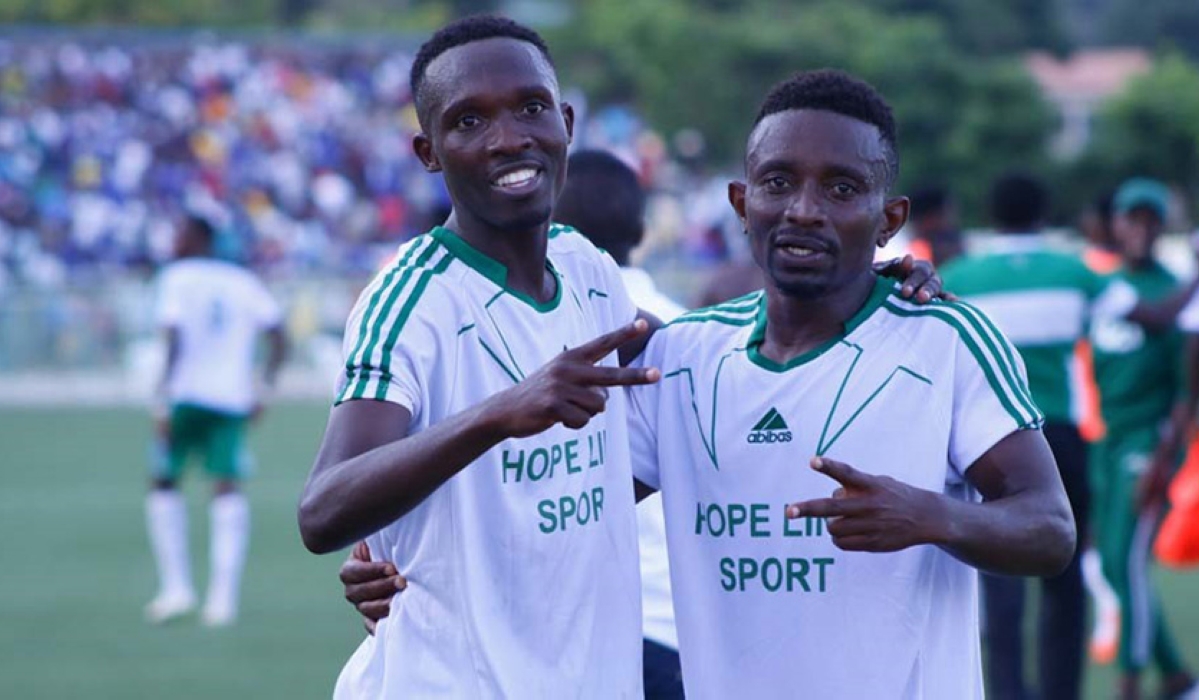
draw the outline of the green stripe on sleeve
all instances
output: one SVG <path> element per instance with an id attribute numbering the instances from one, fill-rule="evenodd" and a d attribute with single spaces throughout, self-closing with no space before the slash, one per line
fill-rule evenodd
<path id="1" fill-rule="evenodd" d="M 455 258 L 447 253 L 439 261 L 434 268 L 419 270 L 417 278 L 396 319 L 392 324 L 382 347 L 379 365 L 380 373 L 375 398 L 381 400 L 385 398 L 387 385 L 391 379 L 391 363 L 392 353 L 401 332 L 416 305 L 433 276 L 443 273 Z M 364 395 L 369 383 L 369 375 L 360 373 L 358 384 L 354 392 L 354 398 L 360 398 Z M 425 264 L 428 258 L 420 263 Z"/>
<path id="2" fill-rule="evenodd" d="M 372 314 L 378 306 L 380 300 L 388 290 L 394 278 L 407 267 L 411 259 L 429 240 L 425 239 L 413 243 L 399 261 L 388 271 L 373 294 L 362 316 L 356 344 L 351 352 L 347 354 L 345 366 L 347 379 L 352 379 L 354 374 L 355 358 L 362 350 L 368 336 L 369 322 Z"/>
<path id="3" fill-rule="evenodd" d="M 971 305 L 960 302 L 953 302 L 948 304 L 938 305 L 936 309 L 961 315 L 984 343 L 993 355 L 999 368 L 1011 384 L 1016 387 L 1015 398 L 1027 412 L 1037 420 L 1042 420 L 1043 416 L 1033 400 L 1026 381 L 1019 371 L 1019 364 L 1015 358 L 1011 347 L 1003 335 L 983 313 Z M 925 307 L 912 307 L 909 302 L 903 302 L 911 309 Z"/>
<path id="4" fill-rule="evenodd" d="M 905 309 L 888 300 L 883 303 L 883 308 L 896 315 L 903 317 L 917 317 L 926 316 L 939 319 L 954 328 L 983 371 L 984 375 L 1003 407 L 1022 429 L 1040 425 L 1041 417 L 1034 407 L 1031 411 L 1024 404 L 1032 405 L 1023 394 L 1019 384 L 1006 375 L 1003 382 L 997 375 L 996 369 L 1006 370 L 1004 364 L 996 357 L 989 356 L 971 334 L 963 320 L 952 314 L 944 307 L 930 307 L 917 309 Z M 1016 397 L 1016 404 L 1011 398 Z"/>
<path id="5" fill-rule="evenodd" d="M 1024 377 L 1018 371 L 1019 364 L 1016 359 L 1012 345 L 987 316 L 971 304 L 963 302 L 955 302 L 954 306 L 967 313 L 977 321 L 980 326 L 985 327 L 995 344 L 1001 348 L 1011 369 L 1024 393 L 1031 398 L 1031 392 Z M 1029 397 L 1029 404 L 1035 409 L 1035 405 Z"/>
<path id="6" fill-rule="evenodd" d="M 361 369 L 373 369 L 378 366 L 371 361 L 375 354 L 384 323 L 391 316 L 392 310 L 402 294 L 412 276 L 425 265 L 435 252 L 442 247 L 439 243 L 434 242 L 423 251 L 412 264 L 404 269 L 397 283 L 394 284 L 375 319 L 365 346 L 360 356 L 355 364 Z"/>

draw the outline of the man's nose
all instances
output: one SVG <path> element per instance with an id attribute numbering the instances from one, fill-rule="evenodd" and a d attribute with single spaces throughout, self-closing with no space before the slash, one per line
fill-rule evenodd
<path id="1" fill-rule="evenodd" d="M 528 149 L 533 145 L 533 140 L 527 126 L 511 114 L 504 114 L 497 117 L 493 123 L 490 136 L 489 148 L 493 153 L 502 154 L 518 153 Z"/>
<path id="2" fill-rule="evenodd" d="M 794 195 L 789 202 L 785 214 L 787 221 L 795 226 L 815 226 L 823 224 L 827 218 L 824 208 L 824 200 L 817 184 L 804 184 L 796 190 Z"/>

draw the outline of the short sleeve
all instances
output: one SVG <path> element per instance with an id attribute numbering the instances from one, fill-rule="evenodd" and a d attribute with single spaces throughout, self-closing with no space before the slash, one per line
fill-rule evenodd
<path id="1" fill-rule="evenodd" d="M 1023 360 L 1018 352 L 988 319 L 978 310 L 963 304 L 959 307 L 974 318 L 969 328 L 960 332 L 955 351 L 953 414 L 950 436 L 950 461 L 957 475 L 963 476 L 970 466 L 1002 439 L 1015 431 L 1041 428 L 1044 418 L 1030 394 Z"/>
<path id="2" fill-rule="evenodd" d="M 1091 278 L 1089 282 L 1090 316 L 1091 323 L 1100 320 L 1112 320 L 1124 318 L 1135 308 L 1138 302 L 1138 295 L 1134 287 L 1127 282 L 1117 277 L 1100 275 L 1088 270 Z"/>
<path id="3" fill-rule="evenodd" d="M 444 329 L 455 320 L 450 310 L 436 308 L 444 298 L 435 285 L 397 283 L 395 276 L 383 275 L 362 293 L 347 322 L 343 345 L 343 366 L 338 378 L 335 405 L 346 401 L 363 399 L 386 401 L 405 406 L 414 417 L 422 410 L 431 376 L 438 362 L 443 360 Z"/>
<path id="4" fill-rule="evenodd" d="M 660 395 L 659 384 L 650 384 L 631 387 L 627 389 L 629 409 L 628 413 L 630 450 L 633 474 L 636 479 L 656 490 L 660 489 L 656 417 L 659 412 L 656 405 Z M 630 364 L 635 367 L 653 366 L 649 359 L 650 347 Z M 652 339 L 650 345 L 654 344 Z"/>

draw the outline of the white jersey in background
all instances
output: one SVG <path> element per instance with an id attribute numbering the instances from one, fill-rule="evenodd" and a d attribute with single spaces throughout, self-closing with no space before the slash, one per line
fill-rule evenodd
<path id="1" fill-rule="evenodd" d="M 536 436 L 502 441 L 437 489 L 417 507 L 366 540 L 374 558 L 393 562 L 409 579 L 407 590 L 393 599 L 391 611 L 341 671 L 335 698 L 633 698 L 641 696 L 640 599 L 632 479 L 628 455 L 626 397 L 612 390 L 605 410 L 578 432 L 560 424 Z M 363 292 L 348 322 L 339 401 L 361 398 L 398 402 L 412 413 L 410 433 L 418 433 L 514 385 L 561 353 L 633 321 L 637 310 L 625 293 L 616 265 L 574 230 L 553 226 L 547 260 L 558 280 L 556 297 L 544 304 L 505 288 L 506 269 L 442 227 L 405 245 L 396 264 L 384 272 Z M 617 364 L 614 352 L 602 364 Z"/>
<path id="2" fill-rule="evenodd" d="M 169 264 L 159 273 L 156 321 L 160 328 L 178 330 L 178 356 L 167 387 L 171 404 L 189 404 L 216 411 L 237 414 L 250 413 L 255 402 L 253 373 L 255 344 L 260 333 L 283 322 L 280 308 L 259 279 L 246 269 L 231 263 L 211 258 L 185 258 Z"/>
<path id="3" fill-rule="evenodd" d="M 660 494 L 655 493 L 637 503 L 637 515 L 642 593 L 643 637 L 676 650 L 678 646 L 671 592 L 665 525 Z M 652 314 L 664 322 L 670 322 L 687 310 L 658 290 L 651 276 L 642 269 L 623 266 L 620 270 L 627 293 L 637 307 Z"/>
<path id="4" fill-rule="evenodd" d="M 1039 426 L 1043 418 L 1028 396 L 1020 358 L 992 324 L 968 305 L 940 303 L 920 307 L 901 300 L 890 282 L 880 280 L 865 306 L 846 325 L 846 334 L 781 366 L 759 354 L 765 327 L 765 298 L 762 292 L 684 315 L 656 333 L 639 362 L 662 369 L 661 382 L 631 390 L 631 443 L 635 475 L 663 495 L 684 683 L 689 698 L 765 697 L 959 699 L 982 697 L 976 571 L 931 545 L 886 554 L 845 552 L 834 546 L 820 518 L 785 520 L 786 504 L 830 495 L 839 484 L 807 466 L 815 454 L 965 501 L 976 497 L 962 475 L 973 462 L 1009 433 Z"/>

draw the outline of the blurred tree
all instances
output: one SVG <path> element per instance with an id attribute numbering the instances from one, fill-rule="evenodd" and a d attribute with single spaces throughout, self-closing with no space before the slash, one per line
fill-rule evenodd
<path id="1" fill-rule="evenodd" d="M 734 164 L 740 155 L 757 107 L 771 85 L 798 69 L 839 67 L 868 79 L 888 97 L 899 119 L 902 166 L 901 184 L 934 180 L 949 183 L 962 199 L 967 218 L 974 220 L 992 175 L 1015 163 L 1039 168 L 1053 118 L 1031 81 L 1016 63 L 965 56 L 947 37 L 943 25 L 932 16 L 896 16 L 848 3 L 815 2 L 780 10 L 776 1 L 746 0 L 732 10 L 720 1 L 657 0 L 653 3 L 626 4 L 607 0 L 578 0 L 576 21 L 550 39 L 568 82 L 582 85 L 594 101 L 634 101 L 650 122 L 669 136 L 685 128 L 699 129 L 708 145 L 707 162 Z"/>
<path id="2" fill-rule="evenodd" d="M 893 14 L 933 16 L 944 22 L 948 39 L 963 52 L 987 55 L 994 55 L 1035 48 L 1062 54 L 1070 45 L 1061 16 L 1062 0 L 1008 0 L 1004 3 L 990 0 L 869 0 L 869 4 Z"/>
<path id="3" fill-rule="evenodd" d="M 1191 58 L 1199 60 L 1199 0 L 1155 0 L 1148 2 L 1141 0 L 1106 0 L 1107 6 L 1103 16 L 1101 39 L 1102 43 L 1122 46 L 1133 45 L 1158 50 L 1165 48 L 1178 49 L 1188 54 Z"/>
<path id="4" fill-rule="evenodd" d="M 129 24 L 162 26 L 196 25 L 229 26 L 266 24 L 278 19 L 283 0 L 208 0 L 204 3 L 190 0 L 0 0 L 0 22 L 18 23 L 70 23 Z"/>
<path id="5" fill-rule="evenodd" d="M 1153 71 L 1133 81 L 1125 93 L 1111 102 L 1100 115 L 1095 127 L 1095 135 L 1087 152 L 1073 167 L 1078 181 L 1090 184 L 1093 191 L 1112 186 L 1128 176 L 1143 175 L 1158 178 L 1182 189 L 1191 204 L 1199 203 L 1199 67 L 1179 52 L 1165 54 L 1157 63 Z"/>

